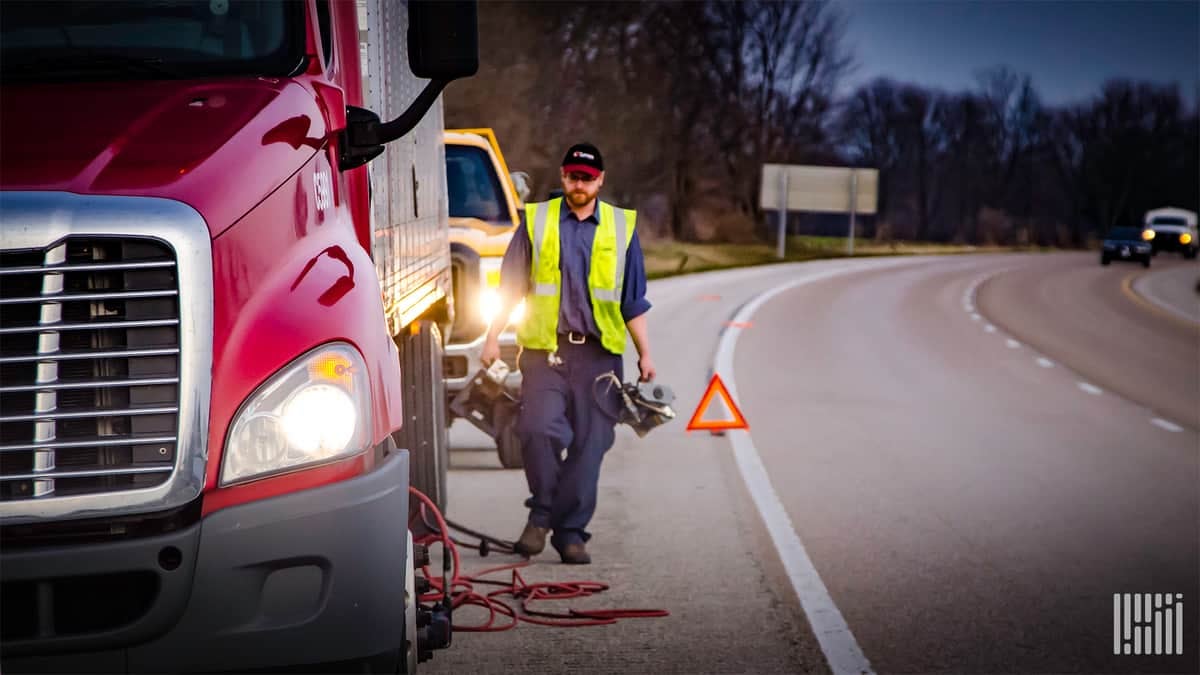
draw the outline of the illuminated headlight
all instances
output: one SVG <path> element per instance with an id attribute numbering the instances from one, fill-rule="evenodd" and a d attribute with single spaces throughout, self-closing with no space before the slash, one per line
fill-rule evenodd
<path id="1" fill-rule="evenodd" d="M 488 288 L 481 292 L 479 303 L 481 317 L 486 325 L 490 325 L 492 321 L 500 311 L 501 299 L 498 291 Z M 509 324 L 515 325 L 520 323 L 524 317 L 525 307 L 524 299 L 518 303 L 518 305 L 510 311 L 509 318 Z"/>
<path id="2" fill-rule="evenodd" d="M 1155 230 L 1149 229 L 1145 229 L 1142 233 L 1142 238 L 1146 241 L 1150 241 L 1154 239 L 1156 234 Z"/>
<path id="3" fill-rule="evenodd" d="M 485 324 L 490 325 L 493 319 L 499 311 L 501 302 L 499 294 L 495 289 L 489 288 L 485 288 L 481 293 L 479 300 L 479 304 L 480 314 Z"/>
<path id="4" fill-rule="evenodd" d="M 264 477 L 351 456 L 365 450 L 369 443 L 371 399 L 365 365 L 357 350 L 348 345 L 335 343 L 321 347 L 298 359 L 271 378 L 246 400 L 231 426 L 223 458 L 221 484 L 226 485 Z"/>
<path id="5" fill-rule="evenodd" d="M 1182 233 L 1179 237 L 1179 243 L 1185 245 L 1190 244 L 1192 240 L 1192 236 L 1188 233 Z"/>

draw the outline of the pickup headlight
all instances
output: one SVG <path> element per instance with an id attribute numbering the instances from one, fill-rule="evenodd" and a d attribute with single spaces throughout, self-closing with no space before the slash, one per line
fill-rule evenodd
<path id="1" fill-rule="evenodd" d="M 490 325 L 500 309 L 501 300 L 499 294 L 502 258 L 496 257 L 483 257 L 480 262 L 483 282 L 478 302 L 479 306 L 480 316 L 486 325 Z M 524 315 L 524 299 L 509 313 L 509 325 L 519 325 Z"/>
<path id="2" fill-rule="evenodd" d="M 1183 245 L 1187 245 L 1191 243 L 1193 237 L 1188 233 L 1182 233 L 1179 237 L 1179 243 Z"/>
<path id="3" fill-rule="evenodd" d="M 356 349 L 344 343 L 333 343 L 314 350 L 296 360 L 262 385 L 244 403 L 231 426 L 223 458 L 221 484 L 226 485 L 264 477 L 351 456 L 365 450 L 369 443 L 371 400 L 365 364 Z"/>
<path id="4" fill-rule="evenodd" d="M 501 300 L 497 290 L 490 288 L 486 288 L 482 290 L 479 300 L 481 317 L 486 325 L 490 325 L 493 319 L 500 310 Z M 509 325 L 518 325 L 522 321 L 524 314 L 525 304 L 523 299 L 511 311 L 509 317 Z"/>
<path id="5" fill-rule="evenodd" d="M 1155 231 L 1151 229 L 1145 229 L 1142 233 L 1142 238 L 1146 241 L 1150 241 L 1154 239 L 1156 235 Z"/>

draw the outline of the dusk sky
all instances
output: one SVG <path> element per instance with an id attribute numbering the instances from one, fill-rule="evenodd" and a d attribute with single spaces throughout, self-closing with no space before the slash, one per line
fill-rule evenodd
<path id="1" fill-rule="evenodd" d="M 1161 83 L 1178 82 L 1185 100 L 1194 103 L 1200 82 L 1200 0 L 1147 1 L 955 0 L 833 0 L 850 14 L 845 40 L 859 66 L 848 79 L 848 89 L 878 76 L 956 91 L 974 87 L 976 70 L 1003 63 L 1032 76 L 1034 86 L 1046 104 L 1079 102 L 1097 94 L 1103 81 L 1116 76 L 1150 80 Z"/>

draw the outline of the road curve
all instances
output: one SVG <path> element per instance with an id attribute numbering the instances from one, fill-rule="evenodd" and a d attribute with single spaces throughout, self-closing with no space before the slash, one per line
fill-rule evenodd
<path id="1" fill-rule="evenodd" d="M 455 648 L 437 655 L 430 672 L 824 672 L 826 661 L 732 454 L 730 439 L 683 431 L 708 382 L 719 337 L 740 307 L 782 284 L 833 273 L 777 295 L 759 308 L 738 335 L 734 360 L 738 404 L 751 423 L 750 439 L 817 572 L 875 672 L 1189 672 L 1200 662 L 1112 657 L 1112 592 L 1179 591 L 1189 596 L 1188 626 L 1199 626 L 1200 454 L 1195 426 L 1157 402 L 1128 397 L 1108 387 L 1105 364 L 1059 362 L 1054 337 L 1087 319 L 1059 311 L 1039 316 L 1009 286 L 1036 272 L 1053 285 L 1076 284 L 1128 325 L 1120 334 L 1139 335 L 1147 314 L 1117 309 L 1111 287 L 1078 281 L 1091 270 L 1080 256 L 981 256 L 833 261 L 709 273 L 651 283 L 651 335 L 661 380 L 676 388 L 681 419 L 641 440 L 622 427 L 605 463 L 589 568 L 564 567 L 545 554 L 524 574 L 528 580 L 593 579 L 614 584 L 609 596 L 587 601 L 581 607 L 644 606 L 668 608 L 673 616 L 587 629 L 520 628 L 510 633 L 457 635 Z M 451 516 L 509 539 L 520 531 L 526 492 L 522 473 L 502 470 L 483 438 L 459 421 L 452 431 Z M 465 555 L 468 570 L 510 561 L 510 557 Z M 1179 422 L 1175 432 L 1151 422 L 1164 414 Z M 1150 361 L 1156 373 L 1175 361 Z M 481 618 L 464 611 L 461 623 Z"/>

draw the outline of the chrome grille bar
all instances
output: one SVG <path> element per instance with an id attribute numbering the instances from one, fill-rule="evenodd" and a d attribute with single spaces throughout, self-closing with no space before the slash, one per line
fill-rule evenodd
<path id="1" fill-rule="evenodd" d="M 173 466 L 152 466 L 148 467 L 132 467 L 113 469 L 80 470 L 72 471 L 56 471 L 50 474 L 51 478 L 46 478 L 46 473 L 38 472 L 23 474 L 9 474 L 0 476 L 0 482 L 32 479 L 41 480 L 52 480 L 66 478 L 82 478 L 106 476 L 147 474 L 156 473 L 168 473 L 173 470 Z"/>
<path id="2" fill-rule="evenodd" d="M 41 391 L 119 387 L 149 386 L 179 384 L 179 377 L 163 378 L 126 379 L 116 380 L 98 380 L 78 382 L 56 383 L 10 386 L 0 386 L 0 393 L 13 393 L 33 391 Z"/>
<path id="3" fill-rule="evenodd" d="M 155 348 L 148 349 L 107 350 L 103 351 L 57 353 L 51 357 L 56 360 L 99 359 L 110 358 L 121 358 L 170 355 L 178 354 L 180 350 L 176 348 Z M 21 356 L 17 357 L 0 357 L 0 363 L 11 363 L 44 361 L 47 356 Z"/>
<path id="4" fill-rule="evenodd" d="M 154 436 L 148 437 L 98 438 L 67 441 L 60 441 L 32 444 L 16 444 L 0 445 L 0 453 L 34 450 L 39 448 L 56 449 L 98 447 L 112 447 L 162 443 L 171 443 L 177 440 L 175 436 Z"/>
<path id="5" fill-rule="evenodd" d="M 163 268 L 170 268 L 175 266 L 174 261 L 152 261 L 150 262 L 95 264 L 54 265 L 17 267 L 0 269 L 0 276 L 24 274 L 34 274 L 49 271 L 53 271 L 65 273 L 99 271 L 135 270 Z"/>
<path id="6" fill-rule="evenodd" d="M 169 407 L 145 408 L 133 408 L 113 410 L 102 409 L 79 412 L 56 413 L 50 412 L 26 415 L 0 416 L 0 422 L 30 421 L 68 419 L 83 419 L 96 417 L 149 415 L 173 413 L 179 412 L 177 406 Z M 39 392 L 39 396 L 55 396 L 54 392 Z"/>
<path id="7" fill-rule="evenodd" d="M 143 299 L 165 297 L 173 297 L 179 294 L 174 290 L 157 290 L 155 291 L 126 291 L 107 293 L 86 293 L 62 294 L 55 299 L 60 302 L 83 301 Z M 5 298 L 0 299 L 0 305 L 25 304 L 45 301 L 44 296 L 25 296 L 27 297 Z M 57 277 L 61 284 L 62 273 L 56 272 L 52 275 Z"/>
<path id="8" fill-rule="evenodd" d="M 23 326 L 4 328 L 0 328 L 0 334 L 18 334 L 34 332 L 43 330 L 42 326 L 53 324 L 55 331 L 118 329 L 176 326 L 180 323 L 177 319 L 157 319 L 151 320 L 116 322 L 66 323 L 57 323 L 53 321 L 44 321 L 37 326 Z M 61 316 L 61 304 L 47 305 L 56 308 Z"/>
<path id="9" fill-rule="evenodd" d="M 56 450 L 42 446 L 35 449 L 33 459 L 33 498 L 37 499 L 52 496 L 55 491 L 55 478 L 46 476 L 56 469 Z M 55 418 L 49 417 L 35 421 L 35 444 L 55 441 L 57 428 Z M 64 277 L 60 272 L 46 272 L 42 281 L 42 296 L 61 296 L 64 289 Z M 57 392 L 53 391 L 38 392 L 35 398 L 34 415 L 47 415 L 57 409 Z M 38 353 L 43 355 L 59 352 L 59 334 L 53 330 L 39 333 Z M 46 266 L 59 265 L 66 261 L 67 249 L 64 242 L 46 251 L 44 262 Z M 44 322 L 48 318 L 56 322 L 61 320 L 61 306 L 57 303 L 44 303 L 40 314 Z M 58 381 L 58 369 L 38 369 L 38 384 Z M 53 379 L 43 380 L 43 376 Z"/>

